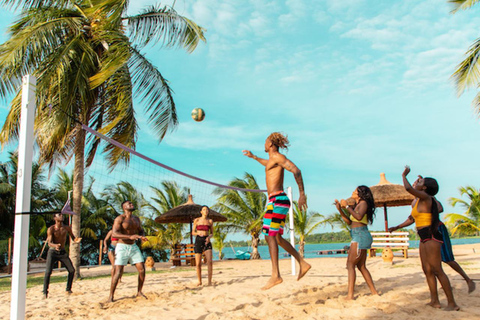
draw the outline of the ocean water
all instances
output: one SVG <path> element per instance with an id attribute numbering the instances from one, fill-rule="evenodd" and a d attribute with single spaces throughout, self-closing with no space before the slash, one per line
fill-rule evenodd
<path id="1" fill-rule="evenodd" d="M 328 251 L 342 249 L 346 246 L 349 246 L 349 243 L 327 243 L 323 244 L 305 244 L 305 257 L 308 258 L 335 257 L 346 257 L 346 254 L 318 254 L 319 251 Z M 226 246 L 223 251 L 224 255 L 224 259 L 235 259 L 234 251 L 247 251 L 251 252 L 251 248 L 247 247 L 234 247 Z M 452 245 L 480 243 L 480 238 L 463 238 L 461 239 L 451 239 Z M 270 257 L 267 246 L 259 246 L 258 250 L 262 259 L 270 259 Z M 290 258 L 287 252 L 283 248 L 279 247 L 279 259 L 288 259 Z M 419 244 L 419 240 L 409 241 L 410 245 L 410 248 L 418 248 Z M 214 260 L 218 260 L 218 251 L 214 250 L 213 254 L 214 256 Z M 298 244 L 296 248 L 298 251 Z"/>

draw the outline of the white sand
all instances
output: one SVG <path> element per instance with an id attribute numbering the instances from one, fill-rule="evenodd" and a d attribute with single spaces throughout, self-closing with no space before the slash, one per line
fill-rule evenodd
<path id="1" fill-rule="evenodd" d="M 449 312 L 425 306 L 429 299 L 429 292 L 416 250 L 410 250 L 411 257 L 407 260 L 396 256 L 393 265 L 385 264 L 380 257 L 368 259 L 367 264 L 380 296 L 372 296 L 361 275 L 357 271 L 356 301 L 345 301 L 347 282 L 346 258 L 320 258 L 307 260 L 313 265 L 311 271 L 299 282 L 291 275 L 290 260 L 280 260 L 280 266 L 284 282 L 268 291 L 259 290 L 268 280 L 271 270 L 270 260 L 214 262 L 214 287 L 197 287 L 195 269 L 191 268 L 181 272 L 171 269 L 169 263 L 157 263 L 157 270 L 166 270 L 167 273 L 147 274 L 143 291 L 149 299 L 136 298 L 137 276 L 125 276 L 117 289 L 114 303 L 107 303 L 110 284 L 110 278 L 76 281 L 73 286 L 73 295 L 67 296 L 64 291 L 66 283 L 52 283 L 48 300 L 42 300 L 42 285 L 27 289 L 26 319 L 33 319 L 172 319 L 341 319 L 423 319 L 427 320 L 480 319 L 480 244 L 453 246 L 456 259 L 472 279 L 476 280 L 478 289 L 468 295 L 466 281 L 447 265 L 443 265 L 452 285 L 456 301 L 461 308 L 459 312 Z M 9 319 L 10 291 L 0 293 L 0 317 Z M 109 265 L 82 271 L 83 276 L 110 272 Z M 442 306 L 446 306 L 446 298 L 439 284 L 439 295 Z M 206 270 L 204 265 L 203 274 L 205 284 Z M 136 270 L 130 267 L 126 271 Z"/>

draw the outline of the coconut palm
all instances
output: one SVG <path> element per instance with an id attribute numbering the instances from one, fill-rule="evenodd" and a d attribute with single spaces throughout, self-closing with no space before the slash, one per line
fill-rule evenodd
<path id="1" fill-rule="evenodd" d="M 294 227 L 295 235 L 299 237 L 299 253 L 303 258 L 304 256 L 305 238 L 313 232 L 317 228 L 322 225 L 328 223 L 324 216 L 317 212 L 313 212 L 305 210 L 301 210 L 298 205 L 298 201 L 293 201 L 294 205 L 293 210 L 294 223 Z"/>
<path id="2" fill-rule="evenodd" d="M 72 202 L 73 211 L 80 212 L 84 180 L 84 168 L 92 163 L 96 152 L 102 145 L 98 138 L 87 138 L 82 123 L 131 148 L 135 149 L 138 127 L 133 106 L 133 98 L 137 97 L 145 106 L 145 111 L 154 130 L 160 140 L 177 124 L 176 111 L 172 93 L 167 81 L 157 69 L 141 52 L 144 47 L 160 42 L 167 47 L 181 47 L 190 52 L 195 49 L 199 41 L 204 40 L 203 29 L 190 20 L 177 14 L 172 8 L 152 6 L 133 16 L 126 16 L 129 0 L 46 0 L 42 1 L 24 0 L 0 0 L 0 5 L 21 9 L 20 17 L 9 29 L 9 39 L 0 46 L 0 96 L 7 97 L 16 92 L 0 136 L 0 143 L 4 145 L 18 138 L 21 94 L 18 80 L 26 73 L 33 74 L 37 79 L 37 108 L 35 126 L 35 134 L 41 157 L 51 168 L 60 162 L 68 161 L 74 156 L 74 184 Z M 108 143 L 104 148 L 111 169 L 118 163 L 128 163 L 130 154 Z M 76 271 L 76 277 L 80 277 L 80 247 L 75 243 L 70 252 Z M 80 235 L 80 214 L 73 218 L 72 228 L 75 235 Z"/>
<path id="3" fill-rule="evenodd" d="M 18 158 L 17 153 L 9 152 L 9 161 L 0 164 L 0 248 L 0 252 L 3 252 L 1 248 L 5 248 L 9 237 L 13 236 L 16 189 L 18 164 Z M 32 165 L 32 181 L 31 202 L 30 211 L 37 213 L 44 211 L 51 211 L 54 206 L 54 199 L 52 191 L 46 185 L 46 178 L 41 164 L 34 162 Z M 29 246 L 30 251 L 28 256 L 32 257 L 41 247 L 40 240 L 46 237 L 46 217 L 41 214 L 31 214 L 30 219 Z"/>
<path id="4" fill-rule="evenodd" d="M 459 189 L 461 196 L 467 196 L 468 200 L 466 201 L 462 199 L 453 197 L 448 199 L 450 203 L 454 208 L 457 204 L 466 209 L 465 213 L 463 214 L 450 213 L 445 215 L 445 222 L 451 229 L 452 236 L 457 232 L 469 235 L 479 235 L 480 231 L 480 194 L 478 190 L 471 186 L 461 187 Z"/>
<path id="5" fill-rule="evenodd" d="M 221 225 L 217 225 L 214 229 L 213 239 L 212 244 L 213 248 L 217 250 L 219 254 L 219 259 L 222 260 L 224 255 L 223 255 L 222 251 L 225 246 L 225 240 L 228 233 L 226 232 L 225 228 Z"/>
<path id="6" fill-rule="evenodd" d="M 217 202 L 213 208 L 217 210 L 228 218 L 228 222 L 224 226 L 229 230 L 243 232 L 251 236 L 252 246 L 252 250 L 251 259 L 261 259 L 258 250 L 259 239 L 262 228 L 262 220 L 264 213 L 266 202 L 266 195 L 262 193 L 250 192 L 246 192 L 222 188 L 216 188 L 213 194 L 218 195 Z M 246 172 L 243 179 L 236 178 L 229 182 L 229 186 L 240 188 L 253 189 L 259 189 L 258 183 L 253 175 Z"/>
<path id="7" fill-rule="evenodd" d="M 479 60 L 480 56 L 480 39 L 476 39 L 469 49 L 466 53 L 466 57 L 458 66 L 452 76 L 456 84 L 458 95 L 461 95 L 466 89 L 474 87 L 477 88 L 480 84 L 480 64 Z M 479 2 L 478 0 L 448 0 L 455 6 L 451 13 L 456 13 L 461 10 L 465 10 L 470 8 Z M 477 113 L 480 114 L 480 93 L 478 93 L 472 103 Z"/>
<path id="8" fill-rule="evenodd" d="M 184 225 L 180 223 L 172 223 L 159 225 L 153 222 L 155 218 L 159 216 L 167 211 L 187 202 L 190 191 L 186 186 L 182 188 L 174 181 L 163 181 L 161 184 L 161 188 L 151 187 L 154 194 L 148 206 L 151 212 L 152 231 L 148 233 L 147 237 L 149 241 L 144 243 L 141 247 L 159 249 L 166 247 L 167 245 L 171 252 L 175 252 L 175 245 L 181 242 L 184 238 Z"/>

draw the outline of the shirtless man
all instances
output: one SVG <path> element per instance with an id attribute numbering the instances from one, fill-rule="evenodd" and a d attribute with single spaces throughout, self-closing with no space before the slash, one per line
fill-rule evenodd
<path id="1" fill-rule="evenodd" d="M 292 162 L 283 155 L 278 152 L 280 148 L 288 148 L 289 141 L 285 136 L 278 132 L 274 132 L 266 139 L 265 146 L 265 152 L 269 154 L 269 159 L 263 159 L 254 155 L 248 150 L 243 150 L 244 155 L 257 161 L 265 167 L 266 175 L 266 182 L 269 200 L 267 206 L 266 212 L 264 216 L 262 232 L 265 236 L 268 245 L 272 263 L 272 276 L 262 290 L 266 290 L 283 282 L 280 274 L 278 260 L 278 244 L 294 257 L 298 262 L 300 266 L 300 271 L 297 280 L 300 280 L 308 271 L 311 267 L 300 255 L 292 245 L 282 237 L 283 231 L 285 224 L 285 219 L 291 204 L 289 199 L 283 190 L 284 170 L 285 169 L 293 173 L 298 186 L 300 195 L 298 202 L 300 209 L 306 209 L 306 199 L 302 177 L 300 169 Z"/>
<path id="2" fill-rule="evenodd" d="M 60 260 L 68 271 L 68 275 L 66 291 L 68 294 L 72 293 L 71 289 L 75 272 L 75 270 L 69 257 L 65 249 L 66 240 L 68 235 L 72 238 L 75 243 L 79 243 L 82 238 L 75 237 L 70 226 L 63 225 L 64 218 L 62 213 L 56 213 L 54 217 L 55 224 L 47 229 L 47 242 L 49 249 L 47 255 L 46 268 L 44 282 L 43 295 L 44 299 L 48 298 L 48 291 L 50 279 L 54 264 Z"/>
<path id="3" fill-rule="evenodd" d="M 137 297 L 146 297 L 142 292 L 142 290 L 145 278 L 145 271 L 143 255 L 138 247 L 134 242 L 139 239 L 143 241 L 147 241 L 139 218 L 132 214 L 135 209 L 131 201 L 124 201 L 122 204 L 122 208 L 124 213 L 116 218 L 112 230 L 112 237 L 117 238 L 118 240 L 115 250 L 115 271 L 111 283 L 110 295 L 108 302 L 114 302 L 114 293 L 121 275 L 122 275 L 124 267 L 129 263 L 134 264 L 139 272 L 138 283 Z"/>

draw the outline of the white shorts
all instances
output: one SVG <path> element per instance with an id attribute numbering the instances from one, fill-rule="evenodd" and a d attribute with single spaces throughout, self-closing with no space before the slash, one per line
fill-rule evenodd
<path id="1" fill-rule="evenodd" d="M 129 262 L 133 265 L 139 263 L 143 263 L 144 259 L 142 254 L 140 250 L 136 244 L 130 244 L 132 245 L 121 243 L 117 243 L 115 250 L 115 265 L 127 266 Z"/>

